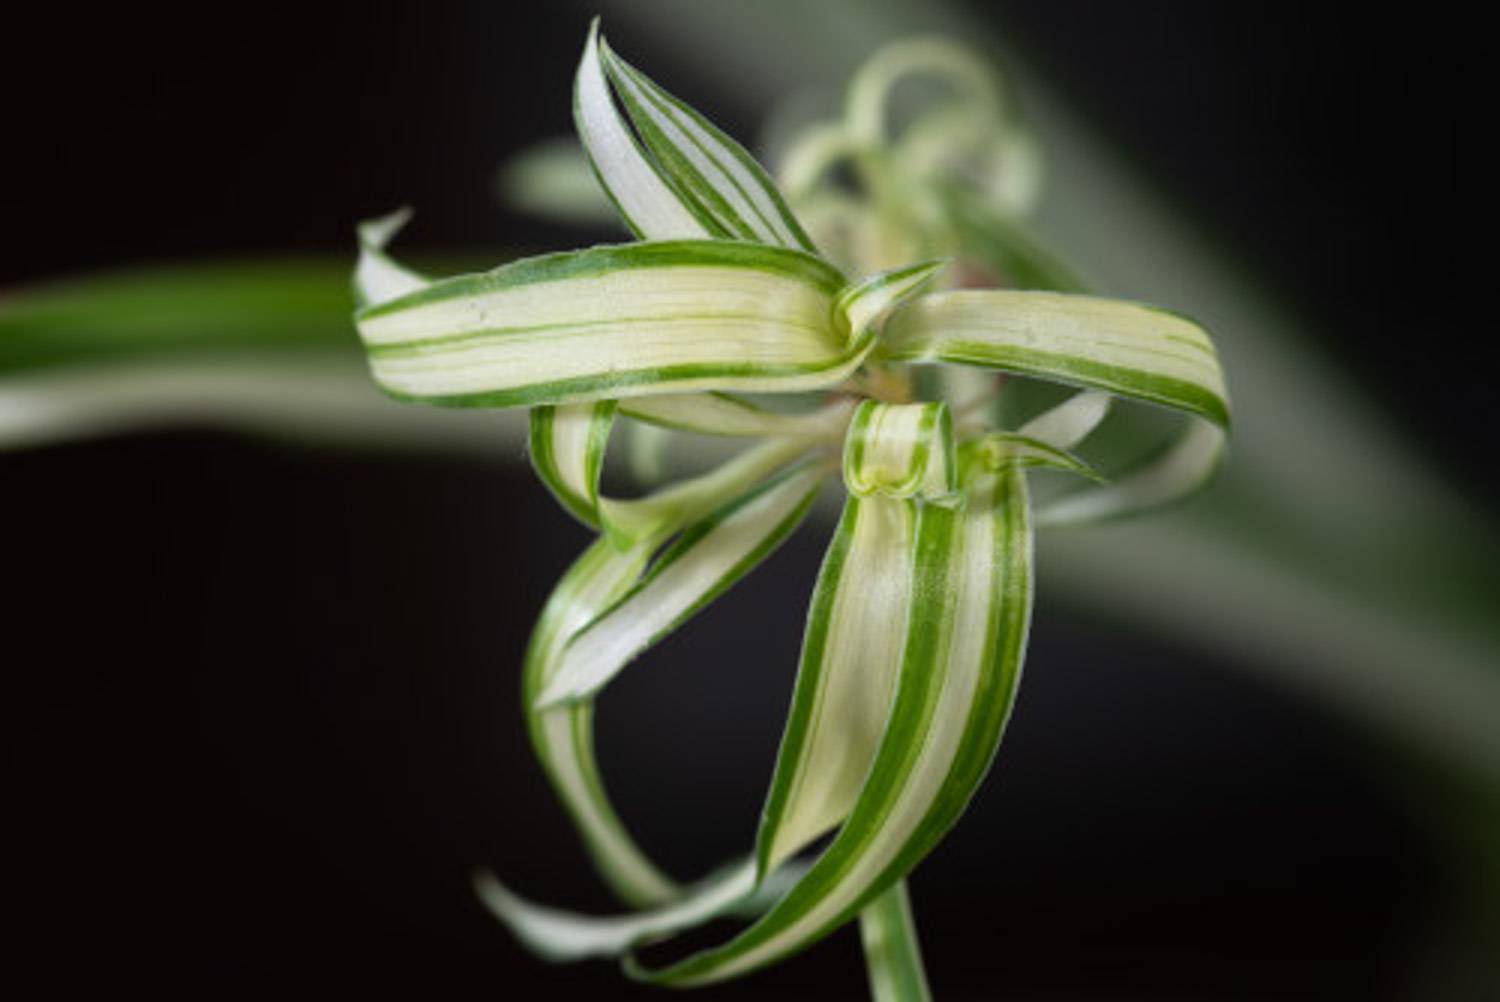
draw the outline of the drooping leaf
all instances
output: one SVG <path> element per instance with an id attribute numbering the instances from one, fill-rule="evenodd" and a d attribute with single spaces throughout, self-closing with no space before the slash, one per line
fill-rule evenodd
<path id="1" fill-rule="evenodd" d="M 568 644 L 551 679 L 536 699 L 540 707 L 591 697 L 626 664 L 693 615 L 765 559 L 802 520 L 814 498 L 825 472 L 815 466 L 797 469 L 732 500 L 706 518 L 689 527 L 634 587 L 584 628 Z"/>
<path id="2" fill-rule="evenodd" d="M 533 748 L 558 796 L 576 824 L 599 871 L 623 902 L 639 907 L 660 905 L 679 896 L 680 889 L 647 858 L 625 829 L 605 792 L 593 751 L 592 701 L 582 700 L 543 708 L 539 696 L 557 677 L 566 648 L 579 633 L 632 589 L 655 551 L 681 529 L 709 516 L 729 499 L 741 497 L 798 456 L 807 446 L 799 440 L 771 441 L 748 450 L 710 472 L 636 500 L 616 502 L 611 515 L 628 525 L 629 543 L 605 537 L 592 544 L 559 581 L 534 629 L 523 669 L 522 699 Z"/>
<path id="3" fill-rule="evenodd" d="M 887 323 L 879 356 L 888 361 L 945 362 L 986 366 L 1095 389 L 1184 410 L 1224 426 L 1228 424 L 1228 398 L 1216 353 L 1205 331 L 1190 319 L 1156 308 L 1118 300 L 1055 293 L 965 289 L 930 294 L 905 303 Z"/>
<path id="4" fill-rule="evenodd" d="M 977 470 L 961 508 L 921 505 L 916 534 L 910 616 L 890 718 L 863 787 L 847 821 L 804 878 L 760 920 L 722 946 L 705 950 L 663 969 L 649 970 L 628 956 L 626 969 L 643 980 L 678 987 L 706 984 L 736 976 L 794 954 L 842 925 L 914 867 L 958 818 L 988 768 L 1009 715 L 1020 674 L 1031 607 L 1031 534 L 1023 473 L 1011 465 L 994 474 Z"/>
<path id="5" fill-rule="evenodd" d="M 808 612 L 797 682 L 757 840 L 757 859 L 765 873 L 844 820 L 860 792 L 889 715 L 909 614 L 916 504 L 908 499 L 850 498 L 827 549 Z"/>
<path id="6" fill-rule="evenodd" d="M 1151 461 L 1103 486 L 1088 488 L 1057 502 L 1038 514 L 1038 524 L 1054 525 L 1114 517 L 1178 500 L 1208 482 L 1220 459 L 1229 418 L 1229 401 L 1216 351 L 1206 332 L 1186 317 L 1134 303 L 1078 295 L 990 290 L 958 290 L 928 295 L 903 304 L 886 322 L 880 356 L 889 361 L 940 362 L 985 366 L 1087 388 L 1182 411 L 1190 417 L 1183 435 Z"/>
<path id="7" fill-rule="evenodd" d="M 485 905 L 510 928 L 513 934 L 537 954 L 553 961 L 572 961 L 595 957 L 614 957 L 639 944 L 697 925 L 722 913 L 748 898 L 756 889 L 756 868 L 752 859 L 718 872 L 675 900 L 666 901 L 648 910 L 623 916 L 586 917 L 536 904 L 516 895 L 486 870 L 476 876 L 476 889 Z"/>
<path id="8" fill-rule="evenodd" d="M 601 400 L 580 404 L 546 405 L 531 408 L 529 416 L 529 454 L 533 469 L 563 507 L 591 529 L 601 529 L 599 482 L 609 435 L 617 405 L 613 400 Z"/>
<path id="9" fill-rule="evenodd" d="M 601 875 L 626 904 L 642 907 L 664 904 L 677 896 L 681 889 L 652 863 L 626 830 L 606 795 L 594 752 L 592 703 L 581 702 L 541 711 L 535 708 L 536 696 L 554 677 L 560 654 L 573 635 L 635 582 L 653 549 L 648 541 L 623 552 L 601 538 L 588 548 L 558 582 L 533 631 L 523 668 L 522 699 L 533 749 L 557 795 L 571 817 Z"/>

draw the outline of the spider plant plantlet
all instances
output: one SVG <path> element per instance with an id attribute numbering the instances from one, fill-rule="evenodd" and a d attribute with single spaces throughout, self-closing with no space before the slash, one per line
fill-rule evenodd
<path id="1" fill-rule="evenodd" d="M 433 280 L 398 265 L 385 249 L 405 215 L 365 223 L 355 280 L 358 327 L 376 383 L 399 399 L 451 407 L 530 407 L 530 458 L 543 484 L 598 537 L 560 579 L 535 628 L 521 671 L 526 720 L 534 750 L 600 874 L 629 910 L 610 917 L 577 915 L 524 900 L 488 872 L 476 880 L 481 898 L 524 944 L 553 961 L 619 956 L 631 977 L 678 988 L 722 981 L 787 958 L 858 918 L 877 999 L 928 997 L 904 879 L 958 820 L 988 770 L 1015 702 L 1032 611 L 1034 527 L 1118 517 L 1174 500 L 1203 485 L 1220 459 L 1230 412 L 1214 344 L 1192 320 L 1145 305 L 1053 290 L 942 288 L 946 259 L 862 268 L 854 252 L 825 257 L 810 233 L 886 209 L 813 194 L 828 154 L 858 153 L 867 167 L 882 155 L 881 104 L 899 74 L 955 66 L 957 98 L 913 126 L 917 145 L 891 160 L 884 193 L 919 202 L 948 183 L 930 172 L 945 137 L 974 135 L 961 116 L 993 116 L 999 103 L 972 62 L 936 59 L 930 46 L 855 83 L 848 128 L 819 134 L 793 158 L 814 224 L 804 225 L 772 178 L 740 145 L 612 52 L 594 24 L 575 78 L 575 127 L 600 185 L 638 240 L 521 260 L 487 272 Z M 692 886 L 676 883 L 634 841 L 606 794 L 592 742 L 593 701 L 615 676 L 770 555 L 829 490 L 844 496 L 810 602 L 797 680 L 756 837 L 745 856 Z M 719 466 L 630 500 L 601 494 L 600 473 L 613 426 L 621 421 L 746 444 Z M 1114 398 L 1171 409 L 1184 418 L 1180 438 L 1108 482 L 1073 452 L 1109 414 Z M 737 936 L 662 966 L 648 965 L 638 948 L 725 913 L 750 919 Z M 1076 391 L 1012 430 L 991 420 L 1003 372 Z M 950 191 L 913 243 L 969 257 L 949 209 L 964 201 Z M 1033 503 L 1028 477 L 1038 468 L 1077 477 L 1078 488 Z M 988 376 L 938 381 L 939 399 L 916 394 L 918 368 Z M 979 387 L 979 399 L 941 399 L 954 386 Z"/>

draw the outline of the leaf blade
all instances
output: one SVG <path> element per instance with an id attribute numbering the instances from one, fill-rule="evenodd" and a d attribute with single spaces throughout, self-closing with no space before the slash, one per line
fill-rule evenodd
<path id="1" fill-rule="evenodd" d="M 723 592 L 767 557 L 802 520 L 817 493 L 823 475 L 821 469 L 803 466 L 737 497 L 692 527 L 657 560 L 640 582 L 580 631 L 565 647 L 555 674 L 535 700 L 542 708 L 568 701 L 590 698 L 627 664 Z"/>
<path id="2" fill-rule="evenodd" d="M 400 398 L 447 406 L 535 405 L 709 389 L 792 391 L 833 385 L 858 366 L 874 341 L 870 330 L 852 335 L 834 320 L 833 305 L 843 280 L 829 265 L 810 255 L 757 245 L 709 241 L 666 241 L 607 246 L 528 259 L 481 274 L 456 277 L 362 311 L 355 317 L 376 379 L 387 393 Z"/>
<path id="3" fill-rule="evenodd" d="M 597 16 L 593 21 L 575 77 L 573 110 L 576 129 L 597 180 L 627 225 L 641 239 L 710 238 L 716 234 L 702 224 L 663 178 L 659 167 L 647 157 L 621 117 L 610 94 L 601 59 Z"/>
<path id="4" fill-rule="evenodd" d="M 643 141 L 684 199 L 698 208 L 699 220 L 726 236 L 817 253 L 815 248 L 772 179 L 743 147 L 686 104 L 678 100 L 611 51 L 607 43 L 600 40 L 605 72 L 624 102 L 625 108 Z"/>
<path id="5" fill-rule="evenodd" d="M 1206 331 L 1186 317 L 1130 302 L 1059 293 L 1000 290 L 957 290 L 922 297 L 902 305 L 885 325 L 883 358 L 912 362 L 944 362 L 992 367 L 1178 410 L 1189 416 L 1185 429 L 1170 447 L 1113 484 L 1090 488 L 1055 502 L 1037 514 L 1039 525 L 1077 524 L 1131 515 L 1184 498 L 1208 484 L 1221 459 L 1230 418 L 1229 398 L 1215 348 Z"/>
<path id="6" fill-rule="evenodd" d="M 582 404 L 548 405 L 532 408 L 529 414 L 529 457 L 534 471 L 562 506 L 586 526 L 598 530 L 602 523 L 599 483 L 607 443 L 617 406 L 616 401 L 602 400 Z"/>
<path id="7" fill-rule="evenodd" d="M 988 768 L 1009 717 L 1019 679 L 1031 609 L 1031 531 L 1023 475 L 1012 466 L 993 476 L 979 476 L 963 509 L 923 505 L 917 530 L 913 610 L 891 719 L 859 799 L 843 828 L 804 878 L 758 922 L 722 946 L 705 950 L 663 969 L 649 969 L 627 955 L 626 971 L 643 980 L 680 988 L 718 982 L 777 961 L 812 944 L 843 924 L 911 869 L 956 821 Z"/>
<path id="8" fill-rule="evenodd" d="M 576 703 L 543 711 L 536 708 L 534 698 L 555 674 L 559 655 L 573 634 L 635 582 L 650 555 L 650 543 L 622 552 L 602 538 L 589 546 L 558 582 L 534 628 L 525 657 L 522 675 L 522 703 L 534 755 L 573 822 L 600 874 L 623 901 L 641 907 L 660 905 L 677 897 L 681 889 L 651 861 L 632 838 L 607 797 L 592 746 L 592 703 Z"/>
<path id="9" fill-rule="evenodd" d="M 757 838 L 756 857 L 763 872 L 767 872 L 845 819 L 858 797 L 885 726 L 895 685 L 910 602 L 915 505 L 907 500 L 850 497 L 827 548 L 809 608 L 796 684 Z"/>

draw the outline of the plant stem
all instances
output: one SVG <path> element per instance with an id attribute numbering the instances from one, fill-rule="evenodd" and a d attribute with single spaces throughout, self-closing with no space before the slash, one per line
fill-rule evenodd
<path id="1" fill-rule="evenodd" d="M 866 958 L 872 998 L 875 1002 L 932 1002 L 905 881 L 901 879 L 860 913 L 861 936 Z"/>

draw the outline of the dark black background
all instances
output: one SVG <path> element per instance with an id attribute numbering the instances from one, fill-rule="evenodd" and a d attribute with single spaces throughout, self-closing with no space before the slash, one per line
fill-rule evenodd
<path id="1" fill-rule="evenodd" d="M 647 997 L 606 965 L 551 969 L 523 954 L 471 899 L 467 869 L 493 864 L 525 892 L 565 904 L 607 907 L 525 746 L 516 700 L 519 653 L 548 586 L 585 538 L 515 466 L 287 449 L 205 432 L 133 437 L 0 458 L 7 510 L 4 823 L 5 975 L 219 995 L 242 989 L 489 998 Z M 1456 879 L 1377 748 L 1346 724 L 1157 637 L 1122 637 L 1047 601 L 1046 571 L 1023 700 L 997 769 L 969 818 L 912 881 L 936 991 L 944 998 L 1405 998 L 1438 966 Z M 30 10 L 7 33 L 0 284 L 140 262 L 297 250 L 347 254 L 352 221 L 402 202 L 420 207 L 413 247 L 564 246 L 578 239 L 494 210 L 491 169 L 518 146 L 567 129 L 568 89 L 586 15 L 542 7 L 530 16 L 474 4 L 219 10 L 183 15 Z M 1460 180 L 1472 136 L 1488 127 L 1473 103 L 1464 29 L 1438 8 L 1347 17 L 1344 5 L 1014 2 L 984 8 L 1134 162 L 1293 306 L 1386 405 L 1420 434 L 1470 424 L 1435 447 L 1458 479 L 1487 492 L 1489 384 L 1430 360 L 1433 343 L 1478 355 L 1488 334 L 1466 324 L 1475 286 L 1459 259 L 1478 252 L 1455 236 L 1482 226 Z M 600 741 L 611 784 L 646 845 L 693 876 L 747 844 L 774 749 L 821 539 L 808 530 L 603 700 Z M 857 942 L 846 932 L 788 965 L 704 997 L 859 998 L 864 992 Z M 622 28 L 619 41 L 650 69 L 686 74 L 693 62 Z M 757 116 L 717 80 L 714 111 L 741 133 Z"/>

